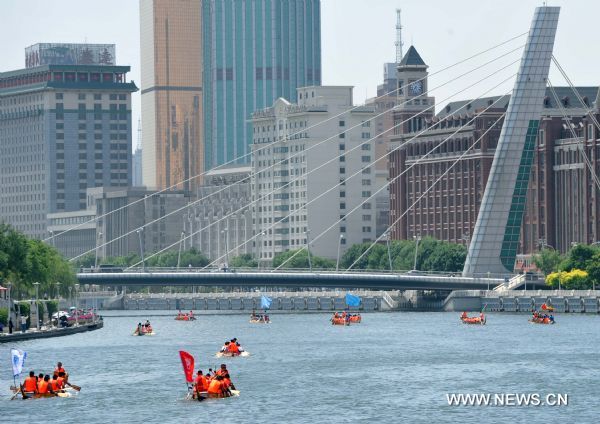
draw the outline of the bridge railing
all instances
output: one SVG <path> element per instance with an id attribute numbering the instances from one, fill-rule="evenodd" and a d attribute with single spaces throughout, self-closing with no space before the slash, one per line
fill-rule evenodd
<path id="1" fill-rule="evenodd" d="M 265 291 L 243 292 L 222 292 L 216 293 L 212 292 L 192 293 L 128 293 L 126 298 L 133 299 L 165 299 L 188 298 L 204 298 L 225 299 L 233 297 L 240 298 L 257 298 L 263 295 L 274 298 L 280 297 L 299 298 L 303 298 L 308 296 L 317 297 L 344 297 L 349 290 L 326 290 L 327 291 L 307 291 L 303 292 L 293 291 Z M 362 297 L 383 297 L 388 296 L 392 300 L 389 293 L 394 295 L 398 295 L 400 291 L 366 290 L 361 288 L 357 290 L 350 290 L 352 294 Z"/>
<path id="2" fill-rule="evenodd" d="M 80 273 L 138 273 L 142 272 L 155 273 L 169 273 L 178 272 L 185 273 L 189 272 L 200 273 L 215 273 L 220 272 L 243 273 L 264 273 L 268 272 L 287 273 L 298 273 L 335 274 L 360 274 L 364 273 L 371 274 L 375 273 L 382 274 L 412 276 L 410 277 L 429 276 L 451 277 L 462 278 L 461 272 L 436 271 L 403 270 L 375 269 L 354 269 L 350 271 L 342 270 L 338 271 L 330 269 L 286 268 L 277 269 L 271 268 L 252 268 L 240 267 L 224 269 L 220 268 L 186 267 L 137 267 L 128 269 L 123 267 L 103 268 L 95 268 L 80 268 Z M 507 281 L 514 275 L 508 274 L 501 274 L 483 273 L 469 277 L 479 280 L 498 280 Z"/>

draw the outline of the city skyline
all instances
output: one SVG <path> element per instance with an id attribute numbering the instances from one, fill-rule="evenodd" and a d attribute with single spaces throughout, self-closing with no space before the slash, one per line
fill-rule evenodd
<path id="1" fill-rule="evenodd" d="M 433 74 L 441 68 L 528 30 L 530 14 L 541 1 L 507 1 L 501 10 L 493 3 L 466 1 L 449 4 L 440 1 L 438 7 L 427 8 L 426 24 L 418 22 L 424 14 L 419 2 L 387 0 L 368 2 L 361 0 L 323 0 L 321 4 L 322 59 L 322 85 L 355 85 L 355 103 L 362 103 L 366 98 L 375 96 L 377 87 L 383 80 L 383 63 L 394 61 L 395 45 L 395 8 L 402 8 L 404 50 L 414 43 Z M 131 66 L 130 78 L 140 86 L 139 1 L 123 2 L 108 0 L 100 4 L 88 3 L 85 14 L 74 0 L 63 1 L 60 8 L 48 9 L 42 0 L 9 1 L 3 6 L 7 24 L 0 26 L 0 37 L 13 41 L 3 46 L 4 54 L 1 72 L 25 67 L 25 47 L 41 42 L 66 42 L 115 43 L 118 63 Z M 555 1 L 552 5 L 563 6 L 561 20 L 557 33 L 555 55 L 566 69 L 575 84 L 581 86 L 595 85 L 594 74 L 585 70 L 600 67 L 600 58 L 589 54 L 585 31 L 572 31 L 572 28 L 592 28 L 600 9 L 600 5 L 581 2 Z M 137 131 L 136 121 L 141 114 L 140 94 L 136 93 L 132 98 L 133 132 Z M 445 104 L 442 100 L 452 94 L 452 89 L 443 87 L 434 93 L 441 107 Z M 22 22 L 18 17 L 26 15 L 33 24 L 26 32 L 21 30 Z M 447 77 L 431 75 L 431 88 L 444 82 Z M 549 76 L 556 86 L 564 84 L 552 68 Z M 512 86 L 510 80 L 505 87 L 498 87 L 494 94 L 502 94 Z M 461 98 L 475 97 L 475 93 L 466 91 Z M 110 31 L 106 31 L 106 21 L 111 21 Z M 576 66 L 580 60 L 585 60 L 585 66 Z M 514 13 L 517 7 L 524 13 Z"/>

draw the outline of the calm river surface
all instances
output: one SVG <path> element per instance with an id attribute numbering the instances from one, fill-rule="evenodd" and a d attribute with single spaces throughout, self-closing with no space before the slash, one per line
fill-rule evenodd
<path id="1" fill-rule="evenodd" d="M 55 422 L 113 423 L 141 422 L 284 423 L 365 422 L 451 423 L 458 422 L 494 423 L 535 421 L 591 423 L 598 421 L 600 392 L 600 316 L 558 315 L 554 327 L 528 324 L 526 315 L 490 314 L 486 327 L 459 324 L 458 313 L 381 313 L 364 315 L 362 324 L 349 327 L 330 326 L 329 315 L 272 315 L 272 325 L 249 325 L 247 315 L 206 315 L 193 322 L 175 322 L 172 313 L 135 311 L 137 318 L 131 311 L 107 314 L 104 328 L 94 332 L 52 339 L 23 342 L 15 346 L 27 351 L 26 369 L 49 372 L 59 359 L 63 362 L 72 382 L 84 387 L 79 396 L 68 399 L 43 399 L 32 401 L 10 401 L 8 388 L 12 381 L 9 350 L 12 346 L 0 344 L 0 423 Z M 182 401 L 186 391 L 178 350 L 187 350 L 195 356 L 197 366 L 205 370 L 220 363 L 214 355 L 224 340 L 237 337 L 251 356 L 226 360 L 234 382 L 241 393 L 240 397 L 199 403 Z M 568 393 L 569 405 L 557 407 L 447 406 L 446 393 Z M 131 337 L 136 324 L 148 315 L 157 334 L 153 337 Z"/>

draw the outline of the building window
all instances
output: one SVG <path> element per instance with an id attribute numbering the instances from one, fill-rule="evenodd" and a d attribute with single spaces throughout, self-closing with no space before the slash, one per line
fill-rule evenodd
<path id="1" fill-rule="evenodd" d="M 345 137 L 345 133 L 343 132 L 339 134 L 339 138 L 342 139 L 346 138 Z"/>
<path id="2" fill-rule="evenodd" d="M 594 140 L 594 128 L 592 124 L 588 124 L 588 135 L 587 139 L 590 140 Z"/>
<path id="3" fill-rule="evenodd" d="M 340 120 L 339 123 L 339 127 L 343 127 L 345 126 L 345 122 L 344 120 Z"/>
<path id="4" fill-rule="evenodd" d="M 371 161 L 371 157 L 369 156 L 362 156 L 361 159 L 363 163 L 369 163 Z"/>
<path id="5" fill-rule="evenodd" d="M 345 150 L 345 143 L 340 143 L 339 146 L 339 150 Z"/>

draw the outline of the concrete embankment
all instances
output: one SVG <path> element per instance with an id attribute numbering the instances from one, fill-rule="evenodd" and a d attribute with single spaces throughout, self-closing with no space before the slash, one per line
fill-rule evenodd
<path id="1" fill-rule="evenodd" d="M 63 328 L 52 327 L 47 329 L 39 330 L 29 330 L 24 333 L 20 332 L 16 332 L 12 334 L 0 334 L 0 343 L 4 343 L 21 341 L 45 338 L 58 337 L 91 331 L 103 328 L 103 320 L 101 319 L 96 322 Z"/>
<path id="2" fill-rule="evenodd" d="M 270 292 L 210 293 L 144 294 L 130 294 L 123 296 L 118 300 L 103 303 L 105 308 L 131 310 L 174 310 L 215 311 L 246 311 L 259 310 L 261 306 L 261 296 L 265 295 L 273 300 L 269 311 L 276 312 L 312 312 L 342 310 L 346 308 L 345 297 L 347 291 L 324 291 L 322 292 Z M 398 305 L 397 297 L 399 292 L 371 291 L 352 291 L 353 294 L 361 297 L 361 305 L 349 309 L 363 312 L 393 310 L 397 309 Z"/>
<path id="3" fill-rule="evenodd" d="M 530 312 L 541 309 L 542 304 L 553 307 L 555 312 L 562 313 L 587 313 L 596 314 L 600 313 L 600 291 L 586 290 L 512 290 L 499 291 L 465 290 L 452 292 L 444 301 L 443 310 L 448 311 L 481 311 L 485 306 L 485 311 L 492 312 Z"/>

